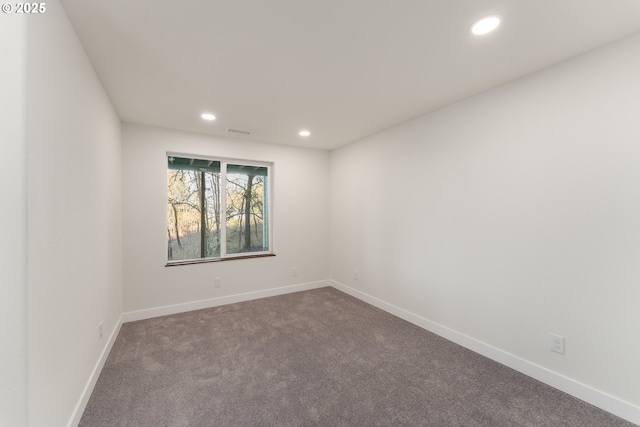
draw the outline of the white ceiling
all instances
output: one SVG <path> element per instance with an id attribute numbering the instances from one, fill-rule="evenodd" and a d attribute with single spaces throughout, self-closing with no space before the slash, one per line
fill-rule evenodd
<path id="1" fill-rule="evenodd" d="M 253 131 L 247 139 L 284 144 L 330 149 L 353 141 L 636 32 L 640 31 L 640 0 L 207 0 L 60 0 L 122 121 L 230 137 L 227 127 Z M 477 18 L 495 14 L 504 18 L 497 32 L 481 37 L 470 36 L 469 27 Z M 215 122 L 204 122 L 199 115 L 206 111 L 217 115 Z M 310 138 L 297 136 L 302 128 L 312 131 Z"/>

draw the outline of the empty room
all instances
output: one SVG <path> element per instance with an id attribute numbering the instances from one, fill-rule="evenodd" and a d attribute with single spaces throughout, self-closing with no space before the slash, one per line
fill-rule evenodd
<path id="1" fill-rule="evenodd" d="M 0 14 L 1 138 L 5 157 L 0 314 L 0 427 L 168 426 L 640 426 L 640 3 L 636 0 L 507 0 L 293 1 L 49 0 L 37 3 L 4 3 Z"/>

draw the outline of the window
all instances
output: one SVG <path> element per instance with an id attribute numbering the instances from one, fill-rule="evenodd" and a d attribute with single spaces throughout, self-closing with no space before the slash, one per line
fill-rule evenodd
<path id="1" fill-rule="evenodd" d="M 168 264 L 180 264 L 210 260 L 230 259 L 249 256 L 272 255 L 272 245 L 269 209 L 271 165 L 240 161 L 229 161 L 218 159 L 197 158 L 175 155 L 168 155 L 168 193 L 167 204 Z"/>

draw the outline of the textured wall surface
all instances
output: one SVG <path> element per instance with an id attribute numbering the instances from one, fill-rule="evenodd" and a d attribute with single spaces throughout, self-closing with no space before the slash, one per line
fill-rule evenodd
<path id="1" fill-rule="evenodd" d="M 57 1 L 48 1 L 46 14 L 28 16 L 27 73 L 28 251 L 28 346 L 29 426 L 66 426 L 106 344 L 106 339 L 116 327 L 122 311 L 121 135 L 120 122 L 65 14 Z M 99 340 L 98 323 L 103 322 L 104 337 Z"/>
<path id="2" fill-rule="evenodd" d="M 640 75 L 640 36 L 634 36 L 536 73 L 370 137 L 332 152 L 331 183 L 332 279 L 532 363 L 639 406 L 640 390 L 631 378 L 640 378 L 640 341 L 636 338 L 640 315 L 636 302 L 640 299 L 640 228 L 637 221 L 640 216 L 640 87 L 636 76 Z M 566 355 L 559 355 L 548 350 L 550 332 L 566 337 Z"/>

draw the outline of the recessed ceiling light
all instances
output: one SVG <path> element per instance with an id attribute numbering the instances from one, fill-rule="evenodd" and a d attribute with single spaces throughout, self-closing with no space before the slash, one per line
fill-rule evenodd
<path id="1" fill-rule="evenodd" d="M 501 19 L 497 16 L 489 16 L 479 20 L 472 25 L 471 30 L 472 34 L 477 35 L 483 35 L 491 32 L 495 30 L 500 24 Z"/>
<path id="2" fill-rule="evenodd" d="M 299 132 L 299 135 L 304 137 L 309 136 L 310 136 L 310 132 L 306 130 L 303 130 Z"/>
<path id="3" fill-rule="evenodd" d="M 215 120 L 216 117 L 212 114 L 208 113 L 204 113 L 201 115 L 202 119 L 210 121 Z"/>

